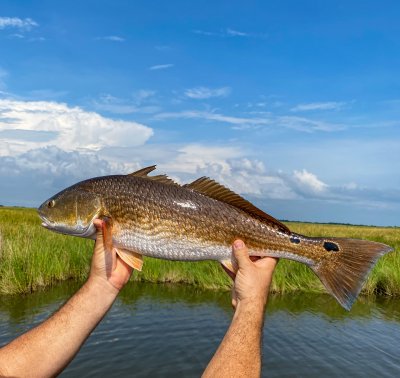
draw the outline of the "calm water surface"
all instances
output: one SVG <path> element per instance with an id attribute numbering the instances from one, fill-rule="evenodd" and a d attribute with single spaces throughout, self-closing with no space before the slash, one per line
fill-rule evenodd
<path id="1" fill-rule="evenodd" d="M 193 377 L 200 376 L 224 335 L 232 316 L 229 294 L 199 290 L 192 287 L 132 283 L 125 288 L 109 313 L 87 341 L 75 359 L 61 376 L 66 377 L 129 377 L 174 377 L 178 376 Z M 274 377 L 400 377 L 400 300 L 390 299 L 369 300 L 361 298 L 350 313 L 343 310 L 327 295 L 302 295 L 271 296 L 266 318 L 263 347 L 263 376 Z M 0 346 L 4 344 L 49 316 L 54 311 L 78 288 L 77 284 L 65 283 L 51 289 L 26 296 L 0 297 Z"/>

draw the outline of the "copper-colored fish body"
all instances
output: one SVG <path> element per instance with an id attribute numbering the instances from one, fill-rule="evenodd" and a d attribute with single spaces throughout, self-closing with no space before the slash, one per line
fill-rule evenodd
<path id="1" fill-rule="evenodd" d="M 235 263 L 232 259 L 231 244 L 237 238 L 244 240 L 252 255 L 286 258 L 307 264 L 319 277 L 328 290 L 345 308 L 349 308 L 357 296 L 368 273 L 379 257 L 392 249 L 384 244 L 361 240 L 326 238 L 311 238 L 293 233 L 283 224 L 228 189 L 208 178 L 202 178 L 190 184 L 180 186 L 165 176 L 147 176 L 156 167 L 149 167 L 129 175 L 107 176 L 85 180 L 57 194 L 40 206 L 39 213 L 47 228 L 76 236 L 93 237 L 93 219 L 105 217 L 112 219 L 112 244 L 124 252 L 123 258 L 128 261 L 127 253 L 135 254 L 135 264 L 142 267 L 137 255 L 176 260 L 218 260 L 232 271 Z"/>

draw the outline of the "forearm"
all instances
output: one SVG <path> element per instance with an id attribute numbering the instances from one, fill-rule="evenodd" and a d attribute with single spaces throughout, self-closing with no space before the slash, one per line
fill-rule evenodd
<path id="1" fill-rule="evenodd" d="M 114 301 L 118 292 L 107 287 L 97 280 L 89 280 L 63 307 L 45 322 L 15 340 L 0 350 L 0 376 L 37 377 L 44 377 L 53 376 L 60 372 L 70 362 L 90 333 L 97 325 L 109 309 Z"/>
<path id="2" fill-rule="evenodd" d="M 203 377 L 259 377 L 261 372 L 261 338 L 264 314 L 264 303 L 260 301 L 239 302 L 231 324 L 224 338 L 217 351 L 204 372 Z"/>

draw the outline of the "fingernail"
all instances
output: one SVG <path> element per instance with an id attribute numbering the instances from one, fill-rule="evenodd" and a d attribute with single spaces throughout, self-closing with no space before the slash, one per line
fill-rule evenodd
<path id="1" fill-rule="evenodd" d="M 244 245 L 243 241 L 239 240 L 236 240 L 233 245 L 233 246 L 235 249 L 239 249 L 244 247 Z"/>

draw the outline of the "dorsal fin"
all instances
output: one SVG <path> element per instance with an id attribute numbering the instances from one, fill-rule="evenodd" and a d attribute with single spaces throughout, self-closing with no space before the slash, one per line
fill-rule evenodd
<path id="1" fill-rule="evenodd" d="M 151 165 L 153 166 L 146 167 L 134 172 L 127 175 L 128 176 L 132 176 L 141 177 L 164 183 L 164 184 L 168 184 L 179 185 L 174 181 L 167 176 L 165 175 L 148 176 L 148 174 L 156 169 L 156 165 Z"/>
<path id="2" fill-rule="evenodd" d="M 285 233 L 291 233 L 289 229 L 283 224 L 271 216 L 267 214 L 239 195 L 215 181 L 207 177 L 202 177 L 189 184 L 182 185 L 185 187 L 194 190 L 214 199 L 224 202 L 242 210 L 262 221 Z"/>
<path id="3" fill-rule="evenodd" d="M 147 176 L 148 180 L 149 179 L 167 184 L 180 186 L 180 185 L 166 175 L 164 174 L 165 175 Z"/>
<path id="4" fill-rule="evenodd" d="M 146 167 L 139 170 L 131 173 L 126 176 L 131 176 L 144 177 L 148 175 L 151 172 L 156 169 L 156 165 L 151 165 L 153 166 Z"/>

